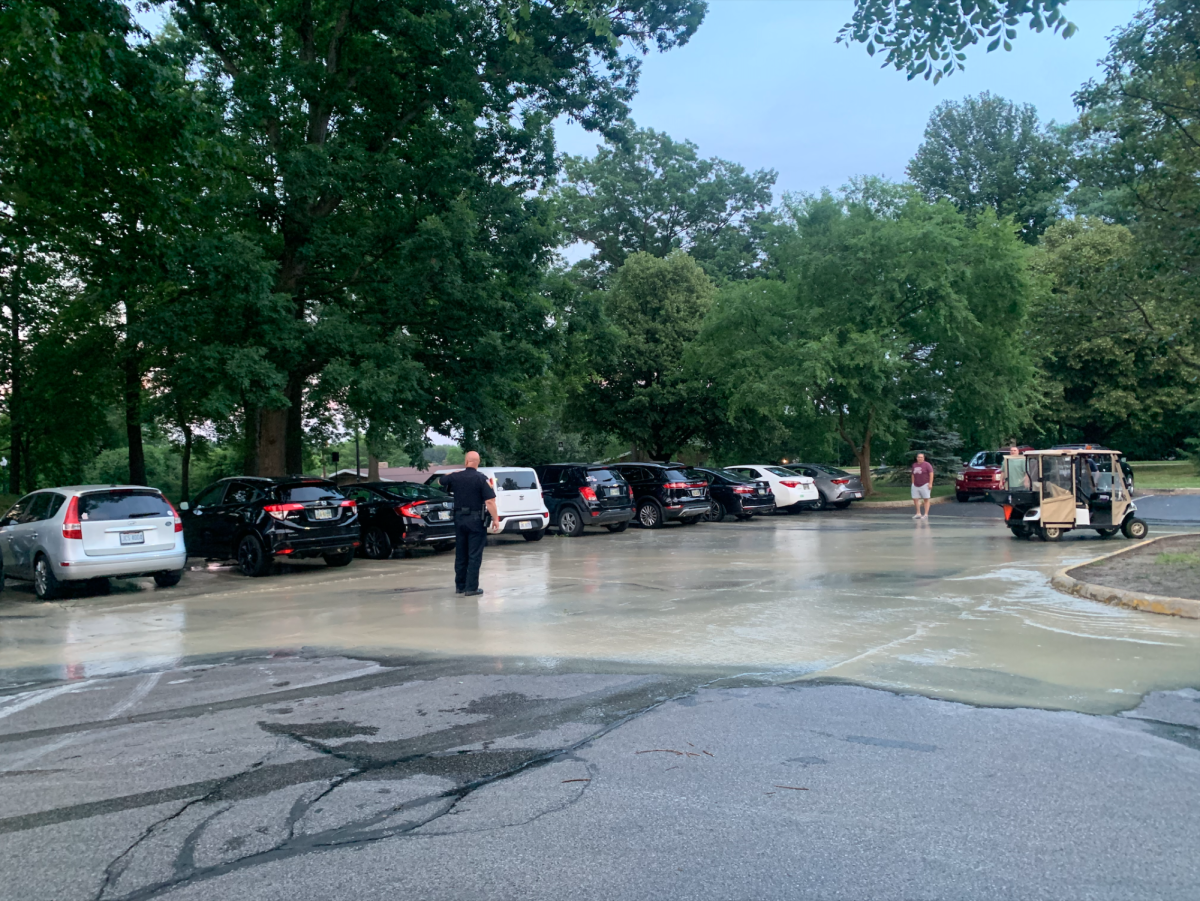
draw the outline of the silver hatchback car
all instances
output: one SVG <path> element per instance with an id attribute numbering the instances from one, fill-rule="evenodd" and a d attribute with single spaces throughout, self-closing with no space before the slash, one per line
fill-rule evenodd
<path id="1" fill-rule="evenodd" d="M 32 581 L 38 598 L 50 600 L 62 592 L 64 583 L 103 579 L 151 575 L 161 588 L 178 584 L 187 558 L 181 520 L 176 510 L 159 490 L 140 486 L 69 486 L 40 490 L 22 498 L 0 518 L 0 546 L 4 576 Z"/>

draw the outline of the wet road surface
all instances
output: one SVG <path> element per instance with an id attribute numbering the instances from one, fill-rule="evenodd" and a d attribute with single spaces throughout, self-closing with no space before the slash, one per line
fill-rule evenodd
<path id="1" fill-rule="evenodd" d="M 1048 589 L 1052 570 L 1124 545 L 1080 535 L 1056 544 L 1014 541 L 986 511 L 950 506 L 927 523 L 876 510 L 541 541 L 498 542 L 486 555 L 483 599 L 461 599 L 446 590 L 453 560 L 441 557 L 354 564 L 348 571 L 295 565 L 274 579 L 246 580 L 219 569 L 192 574 L 174 591 L 125 582 L 108 595 L 40 605 L 18 587 L 0 601 L 0 872 L 0 899 L 383 898 L 908 898 L 1194 898 L 1200 888 L 1193 838 L 1200 830 L 1199 623 L 1088 604 Z"/>

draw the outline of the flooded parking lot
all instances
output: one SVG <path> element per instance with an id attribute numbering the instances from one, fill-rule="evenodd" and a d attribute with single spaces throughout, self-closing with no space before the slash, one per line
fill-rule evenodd
<path id="1" fill-rule="evenodd" d="M 751 523 L 714 524 L 547 539 L 537 543 L 499 540 L 485 554 L 482 598 L 457 598 L 452 591 L 452 554 L 353 564 L 348 570 L 297 563 L 271 578 L 249 580 L 219 566 L 191 573 L 177 589 L 155 589 L 152 582 L 115 583 L 112 593 L 41 604 L 19 583 L 11 584 L 0 603 L 3 679 L 9 687 L 157 669 L 239 653 L 306 649 L 364 655 L 410 652 L 523 660 L 548 668 L 581 664 L 605 670 L 652 666 L 754 673 L 780 680 L 836 680 L 979 704 L 1107 712 L 1131 708 L 1145 692 L 1200 684 L 1200 623 L 1112 608 L 1060 594 L 1047 583 L 1053 570 L 1121 547 L 1084 533 L 1055 544 L 1015 540 L 990 517 L 936 515 L 927 523 L 889 512 L 866 510 L 844 514 L 771 517 Z"/>

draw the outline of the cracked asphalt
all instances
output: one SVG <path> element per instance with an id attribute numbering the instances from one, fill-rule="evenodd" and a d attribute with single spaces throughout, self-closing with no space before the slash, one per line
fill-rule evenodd
<path id="1" fill-rule="evenodd" d="M 445 576 L 443 558 L 374 563 L 348 583 L 300 566 L 269 584 L 209 571 L 178 595 L 119 585 L 112 594 L 43 606 L 6 591 L 0 610 L 0 899 L 371 898 L 976 898 L 1195 898 L 1200 885 L 1193 840 L 1200 831 L 1200 700 L 1195 623 L 1058 600 L 1039 585 L 1060 561 L 1096 555 L 1096 543 L 998 544 L 986 518 L 947 518 L 919 533 L 907 518 L 859 515 L 829 522 L 792 516 L 734 528 L 667 529 L 610 545 L 562 540 L 490 548 L 492 600 L 472 615 L 422 582 Z M 783 661 L 762 620 L 773 616 L 797 650 Z M 894 580 L 831 578 L 856 558 L 858 573 L 894 569 Z M 283 642 L 262 641 L 272 619 Z M 944 652 L 960 645 L 961 665 Z"/>

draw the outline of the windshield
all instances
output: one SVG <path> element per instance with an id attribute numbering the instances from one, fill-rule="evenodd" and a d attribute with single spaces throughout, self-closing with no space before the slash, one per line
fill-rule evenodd
<path id="1" fill-rule="evenodd" d="M 970 465 L 974 467 L 999 467 L 1003 465 L 1003 460 L 1005 456 L 1004 452 L 994 451 L 992 452 L 980 452 L 975 455 L 970 462 Z"/>
<path id="2" fill-rule="evenodd" d="M 172 516 L 172 511 L 168 503 L 159 492 L 151 490 L 140 491 L 128 490 L 89 493 L 80 496 L 79 505 L 80 519 L 86 521 L 99 521 L 118 520 L 158 516 Z"/>
<path id="3" fill-rule="evenodd" d="M 786 478 L 792 478 L 799 477 L 799 474 L 787 469 L 780 467 L 766 467 L 766 471 L 774 475 Z"/>
<path id="4" fill-rule="evenodd" d="M 695 469 L 687 469 L 686 474 L 688 479 L 694 481 L 711 481 L 713 477 L 708 473 Z"/>
<path id="5" fill-rule="evenodd" d="M 309 483 L 305 484 L 281 486 L 279 490 L 280 500 L 284 502 L 300 503 L 324 500 L 341 500 L 342 496 L 335 485 L 331 483 Z"/>
<path id="6" fill-rule="evenodd" d="M 672 469 L 667 469 L 662 472 L 667 482 L 680 482 L 693 480 L 686 470 Z"/>

